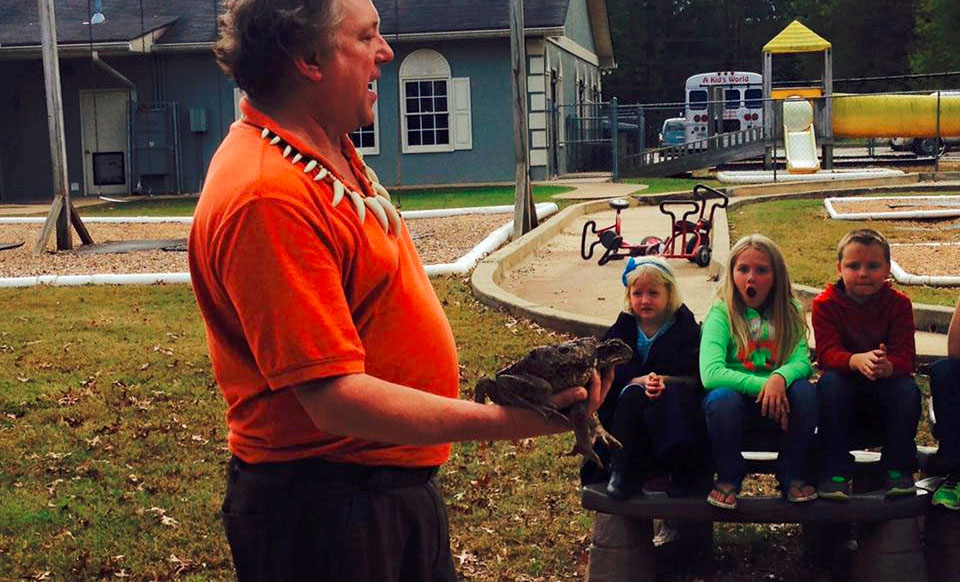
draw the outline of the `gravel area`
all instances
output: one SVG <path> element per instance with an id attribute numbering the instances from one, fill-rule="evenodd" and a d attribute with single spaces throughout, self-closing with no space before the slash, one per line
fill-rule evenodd
<path id="1" fill-rule="evenodd" d="M 837 212 L 842 214 L 853 213 L 895 212 L 940 211 L 953 211 L 960 216 L 960 196 L 943 196 L 934 198 L 926 197 L 906 197 L 883 200 L 865 200 L 854 198 L 832 201 L 832 205 Z"/>
<path id="2" fill-rule="evenodd" d="M 183 272 L 188 270 L 186 252 L 155 250 L 101 254 L 70 252 L 33 254 L 33 248 L 42 230 L 42 224 L 2 224 L 0 228 L 0 243 L 26 241 L 24 245 L 16 249 L 0 251 L 0 277 L 13 277 L 47 275 L 72 275 L 138 273 Z M 453 262 L 465 254 L 494 230 L 513 219 L 510 214 L 478 214 L 438 218 L 409 219 L 406 223 L 423 262 L 427 265 Z M 182 239 L 188 236 L 190 225 L 174 223 L 136 224 L 108 224 L 88 223 L 87 228 L 96 243 L 141 239 Z M 80 243 L 74 231 L 74 243 Z"/>
<path id="3" fill-rule="evenodd" d="M 893 246 L 891 250 L 892 258 L 909 274 L 917 275 L 948 276 L 960 276 L 960 244 L 945 244 L 938 246 L 925 245 L 909 246 Z"/>

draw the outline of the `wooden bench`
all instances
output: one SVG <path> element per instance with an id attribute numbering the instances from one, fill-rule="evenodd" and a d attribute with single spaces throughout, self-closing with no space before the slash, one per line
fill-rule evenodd
<path id="1" fill-rule="evenodd" d="M 582 506 L 596 512 L 587 576 L 588 582 L 653 582 L 657 574 L 653 540 L 653 519 L 675 519 L 690 522 L 779 523 L 799 523 L 810 526 L 844 523 L 858 524 L 859 546 L 855 559 L 855 581 L 860 582 L 947 582 L 960 580 L 960 512 L 930 511 L 930 496 L 942 479 L 938 477 L 927 478 L 918 483 L 918 493 L 913 497 L 887 500 L 880 489 L 882 478 L 878 452 L 856 451 L 857 468 L 851 500 L 844 502 L 821 500 L 800 504 L 789 503 L 780 497 L 740 497 L 737 510 L 729 511 L 710 506 L 703 497 L 672 498 L 661 492 L 650 492 L 621 501 L 610 498 L 601 483 L 582 488 Z M 744 453 L 751 473 L 771 473 L 777 453 Z M 935 448 L 925 447 L 918 452 L 918 463 L 923 470 Z M 922 522 L 926 515 L 927 557 L 923 553 Z"/>

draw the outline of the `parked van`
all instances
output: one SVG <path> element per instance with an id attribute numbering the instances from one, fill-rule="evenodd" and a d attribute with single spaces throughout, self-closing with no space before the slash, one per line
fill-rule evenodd
<path id="1" fill-rule="evenodd" d="M 666 119 L 658 136 L 659 147 L 666 147 L 685 144 L 685 118 L 680 117 Z"/>

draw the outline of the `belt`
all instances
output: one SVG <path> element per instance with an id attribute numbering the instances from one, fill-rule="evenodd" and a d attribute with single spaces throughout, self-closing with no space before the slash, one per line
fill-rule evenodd
<path id="1" fill-rule="evenodd" d="M 371 491 L 382 491 L 424 485 L 434 477 L 438 470 L 436 466 L 416 468 L 389 466 L 376 466 L 333 462 L 318 458 L 309 458 L 290 461 L 251 464 L 243 461 L 234 455 L 231 459 L 231 468 L 257 475 L 283 477 L 294 477 L 318 482 L 344 484 Z"/>

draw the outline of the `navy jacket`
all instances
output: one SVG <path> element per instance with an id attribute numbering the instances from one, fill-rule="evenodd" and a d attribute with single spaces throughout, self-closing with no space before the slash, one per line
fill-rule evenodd
<path id="1" fill-rule="evenodd" d="M 607 428 L 612 427 L 613 414 L 622 388 L 627 385 L 632 378 L 653 372 L 659 375 L 694 377 L 699 383 L 699 360 L 700 326 L 695 320 L 692 312 L 683 303 L 675 313 L 675 322 L 664 334 L 657 339 L 650 348 L 645 365 L 637 354 L 628 362 L 617 366 L 613 383 L 605 401 L 597 413 L 601 422 Z M 638 335 L 636 318 L 632 314 L 621 313 L 616 321 L 605 334 L 603 339 L 619 338 L 635 349 Z"/>

